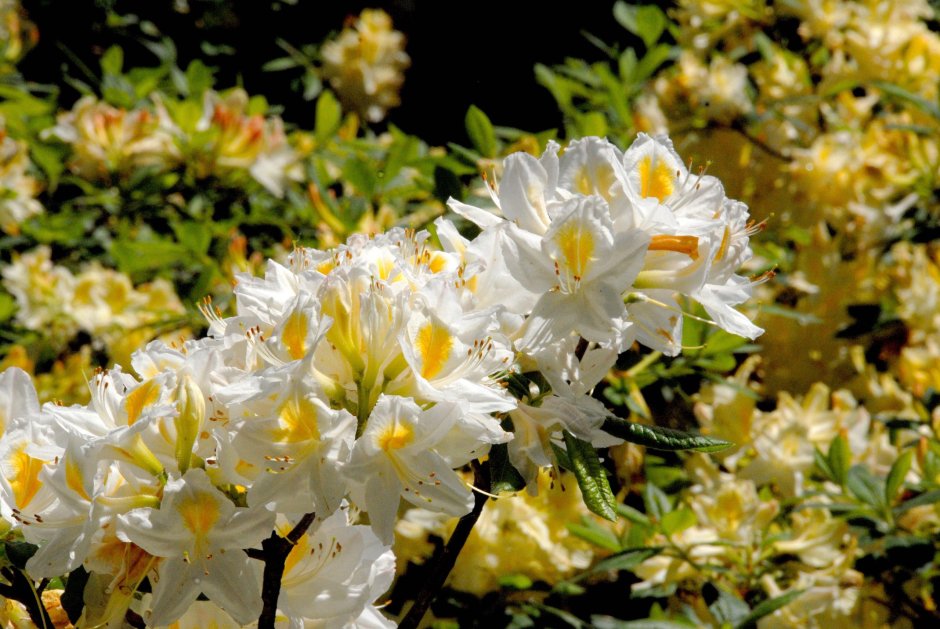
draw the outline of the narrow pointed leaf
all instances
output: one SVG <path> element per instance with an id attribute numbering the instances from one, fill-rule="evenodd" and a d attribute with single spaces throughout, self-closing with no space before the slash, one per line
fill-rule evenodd
<path id="1" fill-rule="evenodd" d="M 750 613 L 735 626 L 735 629 L 749 629 L 755 626 L 757 621 L 762 618 L 785 606 L 794 600 L 805 591 L 801 589 L 799 590 L 793 590 L 775 598 L 764 601 L 752 609 Z"/>
<path id="2" fill-rule="evenodd" d="M 571 468 L 577 479 L 586 506 L 594 513 L 604 518 L 612 521 L 616 521 L 615 499 L 606 476 L 606 472 L 601 465 L 596 451 L 592 445 L 575 437 L 570 432 L 564 431 L 564 438 L 568 456 L 571 463 Z"/>
<path id="3" fill-rule="evenodd" d="M 885 498 L 888 504 L 892 503 L 903 483 L 912 465 L 914 451 L 910 449 L 900 455 L 898 459 L 893 464 L 886 479 L 885 492 Z"/>
<path id="4" fill-rule="evenodd" d="M 603 424 L 602 429 L 610 434 L 629 442 L 655 449 L 675 451 L 680 450 L 691 450 L 699 452 L 716 452 L 732 447 L 733 443 L 723 440 L 689 433 L 667 428 L 636 423 L 616 417 L 610 416 Z"/>
<path id="5" fill-rule="evenodd" d="M 495 131 L 491 122 L 484 112 L 472 104 L 467 112 L 465 119 L 465 124 L 467 132 L 475 148 L 485 157 L 495 157 L 497 149 L 497 144 Z"/>

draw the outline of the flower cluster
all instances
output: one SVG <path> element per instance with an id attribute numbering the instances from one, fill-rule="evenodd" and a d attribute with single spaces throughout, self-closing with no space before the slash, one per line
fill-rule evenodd
<path id="1" fill-rule="evenodd" d="M 199 180 L 210 176 L 225 179 L 246 172 L 275 196 L 283 196 L 286 183 L 290 178 L 297 178 L 297 154 L 289 145 L 280 119 L 252 111 L 247 94 L 242 89 L 234 89 L 224 96 L 210 90 L 204 93 L 200 116 L 193 100 L 165 101 L 155 94 L 150 105 L 128 110 L 114 107 L 91 96 L 80 99 L 70 110 L 59 115 L 56 125 L 45 132 L 46 137 L 55 138 L 70 145 L 72 154 L 68 162 L 71 171 L 87 179 L 108 181 L 112 175 L 127 177 L 139 170 L 164 172 L 184 163 Z"/>
<path id="2" fill-rule="evenodd" d="M 28 218 L 43 213 L 43 205 L 35 198 L 40 190 L 40 183 L 28 173 L 31 164 L 26 143 L 14 139 L 8 136 L 2 118 L 0 118 L 0 188 L 3 192 L 0 201 L 0 229 L 9 234 L 17 234 L 21 223 Z"/>
<path id="3" fill-rule="evenodd" d="M 178 318 L 186 312 L 171 283 L 160 279 L 135 287 L 128 276 L 95 263 L 87 264 L 75 275 L 66 267 L 53 264 L 49 247 L 42 246 L 19 256 L 1 271 L 3 287 L 15 297 L 18 308 L 15 319 L 26 329 L 40 331 L 61 346 L 65 344 L 80 332 L 85 332 L 96 342 L 104 344 L 115 359 L 128 358 L 133 351 L 156 335 L 155 327 Z"/>
<path id="4" fill-rule="evenodd" d="M 403 34 L 393 29 L 390 17 L 383 10 L 367 9 L 334 39 L 325 43 L 321 50 L 323 62 L 323 74 L 347 108 L 358 113 L 370 122 L 378 122 L 384 118 L 387 110 L 400 104 L 399 91 L 404 80 L 403 72 L 410 64 L 410 58 L 404 51 L 405 38 Z"/>
<path id="5" fill-rule="evenodd" d="M 372 605 L 389 584 L 393 563 L 389 550 L 401 501 L 447 516 L 467 515 L 474 502 L 471 488 L 456 471 L 503 443 L 534 494 L 539 469 L 553 465 L 563 433 L 600 446 L 620 442 L 600 429 L 609 412 L 590 393 L 620 353 L 638 342 L 673 356 L 680 352 L 684 309 L 689 299 L 699 302 L 719 326 L 754 338 L 761 331 L 732 307 L 746 300 L 754 282 L 735 273 L 749 255 L 747 207 L 726 197 L 716 178 L 689 174 L 665 137 L 641 136 L 625 153 L 598 137 L 574 142 L 561 154 L 553 143 L 539 160 L 523 153 L 510 156 L 494 198 L 499 214 L 451 200 L 451 207 L 483 228 L 469 241 L 447 219 L 434 223 L 442 249 L 432 248 L 429 233 L 396 228 L 375 236 L 357 235 L 333 250 L 296 249 L 283 264 L 270 260 L 263 278 L 241 275 L 235 289 L 236 314 L 226 318 L 206 301 L 209 337 L 170 346 L 156 340 L 132 355 L 133 376 L 118 366 L 93 376 L 91 403 L 81 406 L 40 405 L 26 375 L 14 368 L 3 373 L 0 392 L 8 401 L 0 447 L 0 513 L 40 548 L 25 567 L 34 578 L 58 576 L 82 566 L 108 587 L 103 623 L 136 605 L 152 625 L 166 625 L 192 612 L 201 592 L 238 623 L 246 624 L 261 611 L 260 563 L 240 550 L 258 545 L 275 529 L 285 535 L 299 518 L 315 515 L 313 528 L 288 557 L 276 606 L 294 626 L 314 620 L 342 623 L 381 620 Z M 153 596 L 142 604 L 132 594 L 149 577 Z M 352 524 L 350 504 L 368 517 L 369 527 Z M 521 375 L 542 373 L 519 388 Z"/>

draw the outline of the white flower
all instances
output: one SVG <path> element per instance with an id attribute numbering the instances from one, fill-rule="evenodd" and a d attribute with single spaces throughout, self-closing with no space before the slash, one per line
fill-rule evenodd
<path id="1" fill-rule="evenodd" d="M 435 448 L 456 422 L 461 410 L 456 404 L 440 403 L 425 412 L 411 399 L 382 395 L 373 410 L 365 431 L 356 443 L 348 470 L 350 476 L 364 485 L 364 508 L 369 514 L 372 527 L 384 542 L 391 543 L 394 524 L 401 496 L 414 504 L 429 510 L 460 516 L 469 512 L 473 505 L 473 495 L 447 461 Z"/>
<path id="2" fill-rule="evenodd" d="M 156 573 L 152 578 L 153 596 L 148 623 L 152 625 L 165 625 L 178 619 L 201 592 L 240 623 L 244 624 L 257 617 L 261 610 L 260 584 L 253 562 L 241 549 L 255 545 L 271 533 L 274 515 L 263 509 L 236 508 L 229 499 L 213 486 L 203 469 L 193 468 L 181 477 L 167 482 L 160 509 L 136 509 L 118 517 L 118 535 L 122 540 L 132 542 L 152 555 L 164 558 L 155 569 Z"/>

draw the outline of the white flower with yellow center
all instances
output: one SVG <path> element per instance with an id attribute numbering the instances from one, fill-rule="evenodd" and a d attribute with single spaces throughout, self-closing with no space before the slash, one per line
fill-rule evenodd
<path id="1" fill-rule="evenodd" d="M 346 483 L 342 468 L 348 459 L 355 435 L 356 419 L 348 411 L 331 409 L 318 393 L 315 383 L 298 366 L 288 366 L 262 370 L 220 392 L 219 397 L 228 407 L 231 415 L 232 447 L 222 456 L 239 457 L 234 467 L 243 471 L 251 485 L 248 495 L 249 505 L 265 505 L 282 513 L 313 512 L 325 517 L 336 509 L 346 492 Z"/>
<path id="2" fill-rule="evenodd" d="M 460 406 L 450 403 L 440 403 L 424 411 L 412 399 L 382 395 L 373 410 L 364 433 L 356 442 L 348 469 L 349 476 L 363 485 L 362 505 L 369 514 L 371 525 L 383 542 L 391 543 L 395 520 L 401 498 L 429 510 L 460 516 L 469 512 L 473 504 L 472 493 L 436 448 L 452 428 L 460 415 Z"/>
<path id="3" fill-rule="evenodd" d="M 270 534 L 274 523 L 274 514 L 264 509 L 236 508 L 230 500 L 211 484 L 204 470 L 193 468 L 181 477 L 167 481 L 160 509 L 135 509 L 118 517 L 118 536 L 125 541 L 132 542 L 154 556 L 163 558 L 152 575 L 153 595 L 150 614 L 146 616 L 149 626 L 161 626 L 179 619 L 199 594 L 203 593 L 242 625 L 258 617 L 261 610 L 260 582 L 252 561 L 241 549 L 255 545 Z"/>
<path id="4" fill-rule="evenodd" d="M 322 621 L 328 627 L 361 626 L 355 622 L 389 587 L 395 575 L 395 558 L 390 548 L 380 542 L 370 527 L 349 524 L 348 508 L 342 508 L 324 521 L 313 531 L 300 538 L 286 559 L 278 604 L 279 613 L 288 616 L 291 629 L 310 627 L 310 621 Z M 278 527 L 282 534 L 286 534 L 290 528 L 284 520 Z"/>

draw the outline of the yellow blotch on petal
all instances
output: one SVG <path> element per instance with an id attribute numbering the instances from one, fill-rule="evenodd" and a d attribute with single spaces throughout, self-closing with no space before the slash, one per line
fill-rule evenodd
<path id="1" fill-rule="evenodd" d="M 197 536 L 203 536 L 213 527 L 220 517 L 218 502 L 213 498 L 205 499 L 201 496 L 185 496 L 176 506 L 185 527 Z"/>
<path id="2" fill-rule="evenodd" d="M 655 197 L 661 202 L 673 194 L 675 187 L 675 174 L 664 161 L 658 160 L 654 163 L 652 156 L 647 156 L 641 160 L 639 164 L 640 186 L 640 193 L 643 198 Z"/>
<path id="3" fill-rule="evenodd" d="M 140 416 L 143 409 L 157 401 L 160 391 L 159 385 L 153 380 L 148 380 L 140 385 L 127 395 L 125 402 L 128 426 L 134 424 Z"/>
<path id="4" fill-rule="evenodd" d="M 421 374 L 426 380 L 434 377 L 441 372 L 449 357 L 453 346 L 453 339 L 447 330 L 443 327 L 436 325 L 432 322 L 427 322 L 419 331 L 414 344 L 422 363 Z"/>
<path id="5" fill-rule="evenodd" d="M 594 259 L 595 244 L 593 234 L 580 223 L 572 221 L 563 226 L 555 236 L 557 244 L 564 259 L 564 268 L 570 272 L 576 279 L 584 278 L 587 274 L 589 265 Z"/>
<path id="6" fill-rule="evenodd" d="M 575 181 L 578 192 L 585 195 L 597 194 L 610 201 L 610 189 L 614 182 L 614 171 L 609 165 L 601 165 L 595 169 L 593 173 L 586 166 L 579 170 Z M 590 177 L 593 174 L 595 178 Z"/>
<path id="7" fill-rule="evenodd" d="M 306 353 L 306 339 L 308 331 L 308 320 L 306 315 L 302 312 L 298 311 L 294 311 L 289 316 L 284 325 L 281 338 L 282 341 L 287 348 L 290 355 L 294 360 L 298 360 L 304 357 Z"/>
<path id="8" fill-rule="evenodd" d="M 84 487 L 82 474 L 79 466 L 71 456 L 65 460 L 65 474 L 66 486 L 84 499 L 90 502 L 91 500 Z"/>
<path id="9" fill-rule="evenodd" d="M 410 443 L 413 439 L 413 432 L 411 428 L 398 422 L 394 422 L 387 427 L 378 437 L 378 443 L 379 447 L 387 452 L 391 450 L 396 450 L 404 447 Z"/>
<path id="10" fill-rule="evenodd" d="M 291 549 L 285 561 L 283 572 L 284 575 L 289 575 L 295 566 L 302 560 L 312 552 L 309 546 L 307 535 L 303 535 Z M 283 531 L 282 536 L 286 536 L 289 532 L 289 528 Z"/>
<path id="11" fill-rule="evenodd" d="M 433 253 L 428 264 L 428 269 L 433 273 L 439 273 L 446 269 L 448 260 L 445 255 L 438 253 Z"/>
<path id="12" fill-rule="evenodd" d="M 15 503 L 20 510 L 25 509 L 38 492 L 42 484 L 38 477 L 44 462 L 25 453 L 26 445 L 25 443 L 12 453 L 9 461 L 13 471 L 12 476 L 8 478 L 14 497 Z"/>
<path id="13" fill-rule="evenodd" d="M 317 410 L 313 403 L 307 399 L 302 397 L 289 399 L 280 407 L 279 418 L 281 427 L 280 434 L 275 437 L 277 441 L 300 442 L 320 439 Z"/>

